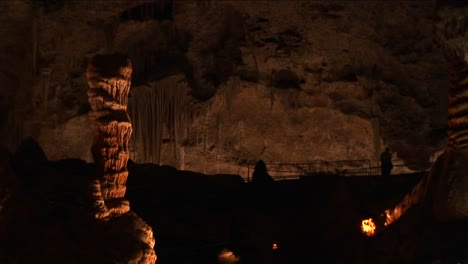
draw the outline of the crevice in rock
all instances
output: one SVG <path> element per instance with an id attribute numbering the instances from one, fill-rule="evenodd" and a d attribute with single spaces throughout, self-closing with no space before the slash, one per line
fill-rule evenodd
<path id="1" fill-rule="evenodd" d="M 271 76 L 270 85 L 277 88 L 285 88 L 300 89 L 300 85 L 305 82 L 305 80 L 297 75 L 296 73 L 288 69 L 281 69 L 279 70 L 272 70 Z"/>
<path id="2" fill-rule="evenodd" d="M 67 0 L 31 0 L 32 4 L 37 7 L 43 8 L 45 12 L 52 12 L 57 11 L 65 7 L 66 1 Z"/>
<path id="3" fill-rule="evenodd" d="M 123 12 L 120 16 L 120 21 L 127 21 L 131 20 L 140 21 L 156 20 L 158 21 L 169 20 L 173 19 L 173 0 L 157 0 L 152 2 L 142 4 L 134 7 Z"/>

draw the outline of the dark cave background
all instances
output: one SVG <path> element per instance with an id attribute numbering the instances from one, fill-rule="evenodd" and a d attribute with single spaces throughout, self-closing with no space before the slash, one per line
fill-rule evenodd
<path id="1" fill-rule="evenodd" d="M 118 1 L 12 0 L 1 2 L 0 41 L 0 120 L 2 136 L 0 142 L 0 262 L 5 263 L 109 263 L 130 262 L 143 254 L 135 236 L 126 234 L 124 226 L 133 224 L 127 217 L 105 224 L 97 224 L 88 218 L 87 186 L 95 171 L 90 152 L 91 130 L 87 116 L 90 109 L 86 92 L 88 88 L 84 74 L 90 58 L 100 53 L 119 52 L 129 55 L 133 68 L 131 97 L 138 99 L 149 95 L 139 92 L 150 89 L 166 92 L 183 103 L 179 105 L 154 93 L 148 93 L 169 112 L 184 115 L 155 125 L 165 127 L 153 152 L 161 153 L 158 164 L 135 153 L 128 165 L 130 173 L 126 193 L 134 212 L 153 227 L 159 263 L 221 263 L 215 258 L 224 247 L 241 257 L 239 263 L 457 263 L 467 258 L 466 223 L 437 223 L 427 213 L 427 208 L 414 207 L 399 221 L 376 237 L 368 238 L 359 231 L 360 219 L 378 214 L 399 201 L 424 174 L 428 164 L 446 144 L 448 75 L 447 51 L 457 45 L 467 58 L 467 1 L 187 1 L 165 0 Z M 332 160 L 369 159 L 375 165 L 383 146 L 391 146 L 395 163 L 404 165 L 400 175 L 385 179 L 377 177 L 343 177 L 322 174 L 291 181 L 276 181 L 270 188 L 258 189 L 246 182 L 242 168 L 260 159 L 276 162 L 299 162 L 319 159 Z M 174 140 L 175 123 L 183 130 L 181 140 Z M 271 243 L 279 243 L 279 251 L 271 250 Z"/>

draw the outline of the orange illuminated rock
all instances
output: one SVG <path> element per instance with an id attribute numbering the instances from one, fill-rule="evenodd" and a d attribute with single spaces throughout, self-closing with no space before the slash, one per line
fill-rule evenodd
<path id="1" fill-rule="evenodd" d="M 99 186 L 94 187 L 95 206 L 97 210 L 96 217 L 101 218 L 106 217 L 112 214 L 124 214 L 130 210 L 129 203 L 123 199 L 125 194 L 126 189 L 125 185 L 128 173 L 126 168 L 129 157 L 128 144 L 132 131 L 132 127 L 127 110 L 128 93 L 130 89 L 131 81 L 132 67 L 130 62 L 125 55 L 113 54 L 111 55 L 97 55 L 91 60 L 86 73 L 89 87 L 88 96 L 92 111 L 89 116 L 94 130 L 94 137 L 92 149 L 92 153 L 97 167 L 100 178 Z"/>
<path id="2" fill-rule="evenodd" d="M 151 227 L 130 210 L 130 203 L 124 199 L 128 174 L 127 165 L 129 157 L 128 142 L 132 132 L 132 125 L 127 111 L 128 93 L 130 89 L 132 69 L 131 63 L 126 56 L 118 54 L 110 55 L 97 55 L 90 62 L 86 73 L 89 87 L 88 96 L 92 111 L 88 114 L 94 131 L 93 144 L 91 149 L 99 177 L 93 181 L 90 186 L 94 209 L 94 216 L 98 219 L 105 219 L 109 225 L 125 222 L 120 228 L 113 231 L 125 234 L 130 234 L 146 246 L 141 247 L 137 258 L 128 263 L 154 264 L 156 260 L 156 255 L 153 249 L 155 241 Z"/>

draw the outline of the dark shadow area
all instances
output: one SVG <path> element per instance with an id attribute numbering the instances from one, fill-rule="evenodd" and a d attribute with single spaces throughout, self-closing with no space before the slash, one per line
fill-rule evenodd
<path id="1" fill-rule="evenodd" d="M 139 5 L 127 10 L 120 15 L 120 20 L 123 21 L 133 20 L 138 21 L 156 20 L 158 21 L 169 20 L 173 20 L 173 5 L 172 0 L 161 0 Z"/>
<path id="2" fill-rule="evenodd" d="M 242 76 L 254 79 L 258 77 L 252 76 L 252 71 L 247 71 L 241 69 L 243 62 L 241 48 L 242 44 L 245 39 L 245 33 L 243 27 L 243 20 L 241 14 L 231 7 L 219 14 L 212 10 L 205 13 L 197 22 L 198 27 L 193 26 L 181 27 L 174 23 L 162 23 L 158 25 L 158 30 L 136 42 L 131 47 L 124 47 L 132 63 L 133 67 L 132 86 L 138 86 L 150 82 L 160 80 L 172 75 L 183 73 L 189 84 L 191 96 L 200 101 L 205 101 L 211 98 L 216 92 L 220 85 L 224 84 L 233 76 Z M 124 15 L 130 12 L 135 14 L 156 12 L 147 7 L 134 7 L 135 11 L 127 11 Z M 220 24 L 215 27 L 210 25 L 214 19 Z"/>
<path id="3" fill-rule="evenodd" d="M 294 72 L 290 70 L 286 69 L 282 69 L 278 71 L 276 70 L 272 70 L 270 85 L 277 88 L 285 88 L 300 89 L 300 84 L 304 83 L 304 80 L 301 78 Z"/>
<path id="4" fill-rule="evenodd" d="M 270 179 L 258 189 L 258 183 L 245 183 L 241 177 L 236 175 L 209 175 L 150 164 L 140 164 L 128 161 L 129 174 L 126 196 L 130 201 L 132 210 L 152 226 L 155 235 L 158 264 L 181 263 L 218 264 L 217 255 L 224 249 L 228 249 L 240 258 L 238 263 L 266 264 L 283 263 L 370 263 L 431 263 L 438 259 L 445 259 L 447 263 L 456 263 L 465 255 L 467 223 L 457 222 L 442 223 L 434 221 L 424 208 L 414 207 L 392 226 L 373 237 L 365 237 L 360 230 L 360 220 L 374 216 L 394 205 L 421 179 L 422 174 L 413 174 L 384 177 L 345 177 L 334 175 L 309 175 L 296 180 L 274 181 Z M 0 213 L 0 262 L 29 263 L 46 261 L 50 263 L 107 263 L 105 259 L 116 254 L 115 249 L 132 255 L 132 239 L 118 229 L 122 226 L 135 225 L 131 217 L 126 216 L 109 222 L 95 223 L 89 219 L 88 183 L 94 176 L 94 165 L 75 159 L 47 161 L 40 147 L 33 141 L 26 141 L 11 158 L 12 168 L 20 186 L 2 206 Z M 268 179 L 266 167 L 259 161 L 255 175 Z"/>
<path id="5" fill-rule="evenodd" d="M 65 7 L 66 1 L 64 0 L 31 0 L 33 6 L 40 8 L 44 8 L 43 9 L 46 13 L 51 12 L 55 12 Z"/>
<path id="6" fill-rule="evenodd" d="M 438 6 L 442 6 L 459 7 L 463 7 L 468 6 L 468 2 L 464 0 L 437 0 L 436 2 Z"/>

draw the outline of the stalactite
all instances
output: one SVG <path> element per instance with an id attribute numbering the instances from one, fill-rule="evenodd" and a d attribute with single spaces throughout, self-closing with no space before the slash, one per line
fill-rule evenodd
<path id="1" fill-rule="evenodd" d="M 232 76 L 227 83 L 225 91 L 225 103 L 228 111 L 230 114 L 232 110 L 232 106 L 234 98 L 237 92 L 237 90 L 240 84 L 240 80 L 239 76 Z"/>
<path id="2" fill-rule="evenodd" d="M 218 144 L 220 140 L 221 132 L 221 118 L 218 114 L 216 117 L 216 124 L 217 128 L 216 135 L 216 144 Z"/>
<path id="3" fill-rule="evenodd" d="M 131 158 L 141 162 L 149 162 L 161 164 L 161 156 L 162 140 L 165 126 L 172 143 L 171 148 L 174 152 L 176 159 L 179 159 L 178 146 L 191 121 L 191 116 L 189 112 L 189 108 L 185 98 L 186 94 L 186 86 L 179 84 L 180 78 L 172 78 L 168 80 L 159 82 L 150 86 L 140 87 L 133 90 L 130 112 L 133 120 L 138 120 L 138 124 L 135 129 L 137 130 L 132 139 L 132 144 L 138 153 Z"/>
<path id="4" fill-rule="evenodd" d="M 184 146 L 180 146 L 179 148 L 179 152 L 178 169 L 180 170 L 184 170 L 185 168 L 185 151 Z"/>
<path id="5" fill-rule="evenodd" d="M 245 124 L 244 126 L 244 121 L 238 121 L 239 138 L 239 144 L 242 145 L 242 143 L 244 136 L 244 130 Z"/>
<path id="6" fill-rule="evenodd" d="M 2 128 L 4 128 L 4 135 L 8 136 L 5 142 L 8 147 L 11 151 L 17 149 L 18 145 L 19 144 L 22 137 L 22 133 L 23 129 L 21 125 L 22 125 L 19 121 L 21 120 L 20 116 L 21 116 L 19 112 L 14 110 L 7 111 L 7 120 L 6 125 Z M 9 133 L 6 133 L 5 129 L 8 129 Z"/>
<path id="7" fill-rule="evenodd" d="M 179 131 L 180 123 L 181 122 L 183 121 L 183 117 L 180 112 L 180 102 L 182 98 L 179 96 L 175 95 L 173 101 L 174 106 L 171 120 L 173 120 L 172 132 L 174 141 L 173 147 L 174 149 L 175 159 L 177 160 L 179 155 L 178 154 L 178 147 L 177 149 L 178 143 L 178 137 L 180 133 Z"/>
<path id="8" fill-rule="evenodd" d="M 161 98 L 165 95 L 160 90 L 156 97 L 157 101 L 153 101 L 154 103 L 151 109 L 154 109 L 154 107 L 157 107 L 156 116 L 156 124 L 160 124 L 162 125 L 158 127 L 156 131 L 156 138 L 153 138 L 154 149 L 153 149 L 157 164 L 161 164 L 161 151 L 164 123 L 164 102 L 163 98 Z"/>
<path id="9" fill-rule="evenodd" d="M 286 105 L 285 105 L 287 109 L 294 109 L 299 108 L 298 91 L 293 90 L 289 89 L 286 92 L 285 96 L 287 97 L 287 101 Z"/>
<path id="10" fill-rule="evenodd" d="M 273 108 L 275 99 L 275 91 L 274 87 L 270 87 L 270 109 L 272 112 Z"/>
<path id="11" fill-rule="evenodd" d="M 257 57 L 255 54 L 253 46 L 255 46 L 251 43 L 253 43 L 251 35 L 249 30 L 247 30 L 246 25 L 244 22 L 242 25 L 243 26 L 243 30 L 245 34 L 245 39 L 247 46 L 249 49 L 253 58 L 254 62 L 255 69 L 257 76 L 259 72 L 259 65 Z"/>
<path id="12" fill-rule="evenodd" d="M 47 111 L 48 102 L 48 98 L 50 81 L 50 77 L 52 70 L 49 68 L 45 68 L 41 70 L 42 89 L 43 102 L 43 106 L 46 111 Z"/>
<path id="13" fill-rule="evenodd" d="M 207 132 L 205 131 L 204 135 L 203 146 L 203 153 L 206 158 L 207 141 L 208 139 L 207 135 Z"/>
<path id="14" fill-rule="evenodd" d="M 443 32 L 444 33 L 446 38 L 451 38 L 455 36 L 463 36 L 467 29 L 468 20 L 468 16 L 466 15 L 460 15 L 455 17 L 451 17 L 451 18 L 446 20 L 445 25 Z"/>
<path id="15" fill-rule="evenodd" d="M 32 37 L 33 41 L 32 50 L 32 56 L 33 74 L 33 81 L 35 81 L 35 79 L 37 72 L 37 61 L 38 41 L 38 12 L 40 11 L 35 11 L 35 14 L 33 14 L 32 19 Z"/>
<path id="16" fill-rule="evenodd" d="M 221 128 L 221 117 L 218 115 L 217 114 L 216 121 L 217 128 L 216 135 L 216 144 L 215 142 L 216 148 L 216 173 L 220 173 L 219 169 L 220 151 L 220 146 Z"/>
<path id="17" fill-rule="evenodd" d="M 198 149 L 199 145 L 199 135 L 200 133 L 198 132 L 198 128 L 195 132 L 195 139 L 196 137 L 195 144 L 195 148 Z"/>

